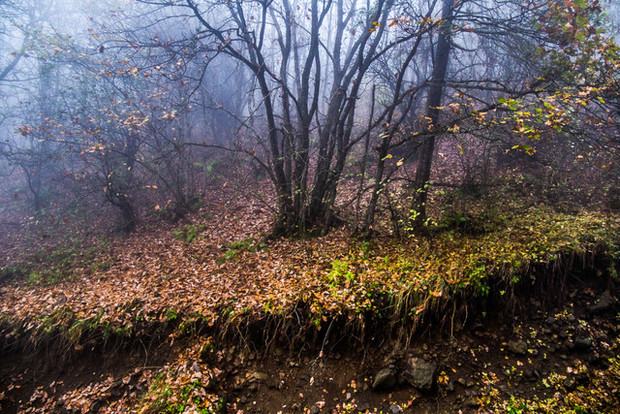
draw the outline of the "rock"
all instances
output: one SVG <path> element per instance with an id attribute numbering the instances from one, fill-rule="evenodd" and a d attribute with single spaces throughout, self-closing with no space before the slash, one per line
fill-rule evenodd
<path id="1" fill-rule="evenodd" d="M 575 349 L 582 351 L 584 351 L 588 350 L 592 348 L 592 339 L 588 337 L 584 337 L 586 338 L 576 338 L 574 342 Z"/>
<path id="2" fill-rule="evenodd" d="M 320 408 L 316 405 L 314 405 L 309 409 L 310 414 L 318 414 L 320 412 Z"/>
<path id="3" fill-rule="evenodd" d="M 536 371 L 529 369 L 525 369 L 523 372 L 525 378 L 530 381 L 533 382 L 537 381 L 537 377 L 534 372 Z"/>
<path id="4" fill-rule="evenodd" d="M 577 381 L 575 378 L 571 377 L 568 377 L 564 380 L 563 385 L 567 390 L 573 390 L 577 385 Z"/>
<path id="5" fill-rule="evenodd" d="M 437 366 L 435 363 L 419 358 L 410 358 L 407 362 L 406 368 L 403 374 L 406 381 L 412 386 L 421 390 L 430 390 L 435 385 L 437 370 Z"/>
<path id="6" fill-rule="evenodd" d="M 359 405 L 358 404 L 358 408 L 361 412 L 365 412 L 370 410 L 370 404 L 366 402 Z"/>
<path id="7" fill-rule="evenodd" d="M 269 375 L 265 373 L 259 372 L 254 372 L 253 374 L 253 378 L 259 381 L 266 381 L 269 377 Z"/>
<path id="8" fill-rule="evenodd" d="M 528 350 L 528 346 L 526 342 L 523 340 L 516 340 L 514 341 L 509 341 L 507 345 L 509 350 L 513 353 L 519 355 L 526 355 Z"/>
<path id="9" fill-rule="evenodd" d="M 555 324 L 556 323 L 556 319 L 553 317 L 550 316 L 545 319 L 545 324 L 550 326 Z"/>
<path id="10" fill-rule="evenodd" d="M 469 388 L 473 387 L 475 384 L 476 383 L 472 380 L 474 379 L 469 378 L 466 380 L 463 378 L 459 378 L 457 381 L 458 383 L 464 387 Z"/>
<path id="11" fill-rule="evenodd" d="M 610 290 L 605 290 L 601 295 L 596 303 L 588 307 L 588 311 L 591 313 L 596 313 L 605 311 L 609 309 L 613 305 L 614 301 L 612 296 Z"/>
<path id="12" fill-rule="evenodd" d="M 196 361 L 194 361 L 191 367 L 191 369 L 195 372 L 200 373 L 201 371 L 200 367 Z"/>
<path id="13" fill-rule="evenodd" d="M 400 413 L 403 411 L 402 407 L 399 406 L 401 405 L 393 404 L 390 407 L 390 412 L 394 414 Z"/>
<path id="14" fill-rule="evenodd" d="M 396 384 L 396 376 L 393 370 L 389 368 L 384 368 L 378 371 L 373 382 L 372 386 L 373 390 L 389 390 L 393 388 Z"/>

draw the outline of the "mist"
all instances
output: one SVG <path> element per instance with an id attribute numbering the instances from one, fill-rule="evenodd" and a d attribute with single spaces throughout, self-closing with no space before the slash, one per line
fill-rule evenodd
<path id="1" fill-rule="evenodd" d="M 617 154 L 617 108 L 613 62 L 606 53 L 615 53 L 612 35 L 617 30 L 618 10 L 614 3 L 565 7 L 552 2 L 525 5 L 518 1 L 405 2 L 393 1 L 176 2 L 172 1 L 6 1 L 2 3 L 0 79 L 1 113 L 2 210 L 8 223 L 53 214 L 56 220 L 87 214 L 115 220 L 112 227 L 127 231 L 162 211 L 174 221 L 183 217 L 216 176 L 264 182 L 269 190 L 256 195 L 272 211 L 275 234 L 346 223 L 370 235 L 385 194 L 392 194 L 400 207 L 390 211 L 394 223 L 408 223 L 414 210 L 416 226 L 427 218 L 428 182 L 441 182 L 448 188 L 464 186 L 483 193 L 492 184 L 490 178 L 518 170 L 537 175 L 535 164 L 558 172 L 572 191 L 589 194 L 604 181 L 616 182 L 615 168 L 593 174 L 591 166 L 570 161 L 579 156 L 593 163 L 612 165 Z M 337 206 L 343 181 L 357 189 L 352 211 Z M 601 203 L 613 196 L 601 193 L 596 196 Z M 572 183 L 584 171 L 589 180 Z M 409 225 L 401 224 L 392 230 L 401 233 Z M 590 202 L 585 194 L 577 202 Z"/>
<path id="2" fill-rule="evenodd" d="M 620 8 L 616 0 L 0 0 L 0 413 L 319 413 L 484 412 L 589 413 L 618 412 L 620 379 L 618 270 L 620 259 Z"/>

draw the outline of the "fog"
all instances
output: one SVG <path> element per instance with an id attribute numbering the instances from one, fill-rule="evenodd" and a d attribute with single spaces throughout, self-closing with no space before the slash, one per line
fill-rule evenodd
<path id="1" fill-rule="evenodd" d="M 331 226 L 343 221 L 370 235 L 378 213 L 391 215 L 396 232 L 405 230 L 402 223 L 425 219 L 429 183 L 480 191 L 493 185 L 492 179 L 518 170 L 544 180 L 549 169 L 562 176 L 553 178 L 574 190 L 575 203 L 591 203 L 592 189 L 616 181 L 618 148 L 617 51 L 610 35 L 617 33 L 620 11 L 615 2 L 584 2 L 525 2 L 514 0 L 410 1 L 388 0 L 178 1 L 150 0 L 9 0 L 0 3 L 0 207 L 5 221 L 72 217 L 88 211 L 126 232 L 153 215 L 177 221 L 194 208 L 194 200 L 221 179 L 262 181 L 265 191 L 256 195 L 274 214 L 274 232 Z M 354 189 L 353 201 L 344 206 L 338 201 L 343 186 Z M 596 193 L 601 201 L 612 193 Z"/>

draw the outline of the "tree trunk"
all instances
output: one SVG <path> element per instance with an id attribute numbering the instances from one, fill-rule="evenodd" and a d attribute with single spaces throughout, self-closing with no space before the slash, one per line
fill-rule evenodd
<path id="1" fill-rule="evenodd" d="M 442 21 L 440 25 L 437 44 L 435 52 L 433 72 L 426 107 L 427 118 L 430 122 L 429 129 L 434 130 L 438 129 L 439 116 L 445 78 L 449 62 L 449 57 L 451 46 L 451 26 L 453 15 L 453 0 L 443 0 Z M 426 206 L 428 195 L 429 182 L 433 159 L 436 135 L 429 135 L 424 140 L 421 146 L 417 166 L 413 198 L 411 222 L 414 229 L 420 229 L 426 220 Z"/>

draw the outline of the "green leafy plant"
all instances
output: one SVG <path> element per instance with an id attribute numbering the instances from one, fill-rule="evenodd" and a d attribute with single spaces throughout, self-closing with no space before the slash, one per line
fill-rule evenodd
<path id="1" fill-rule="evenodd" d="M 327 276 L 327 280 L 331 288 L 336 288 L 345 284 L 347 285 L 351 283 L 355 280 L 355 273 L 351 271 L 350 267 L 348 262 L 336 259 L 332 263 L 332 268 Z"/>
<path id="2" fill-rule="evenodd" d="M 196 240 L 201 237 L 201 233 L 205 230 L 206 226 L 201 224 L 196 225 L 186 225 L 181 228 L 172 232 L 176 239 L 190 243 Z"/>
<path id="3" fill-rule="evenodd" d="M 248 238 L 243 240 L 234 242 L 230 244 L 229 249 L 225 252 L 220 260 L 220 263 L 223 263 L 224 261 L 231 260 L 241 253 L 244 252 L 256 253 L 256 252 L 265 250 L 268 246 L 264 243 L 260 242 L 253 238 Z"/>

